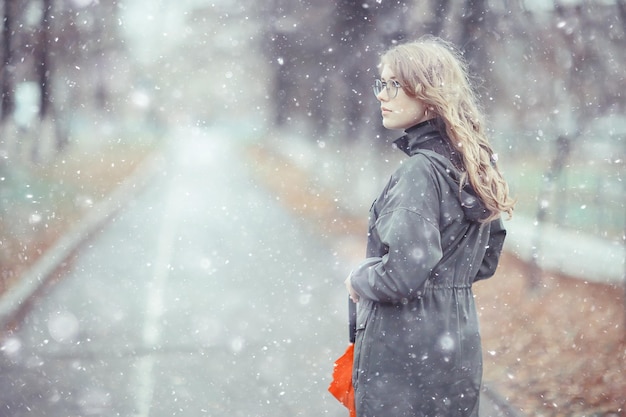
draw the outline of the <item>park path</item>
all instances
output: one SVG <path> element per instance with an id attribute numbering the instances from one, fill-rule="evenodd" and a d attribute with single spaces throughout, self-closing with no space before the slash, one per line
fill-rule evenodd
<path id="1" fill-rule="evenodd" d="M 49 417 L 75 415 L 166 416 L 341 416 L 343 410 L 326 392 L 333 359 L 345 345 L 344 307 L 340 272 L 329 248 L 252 179 L 241 155 L 241 144 L 221 132 L 183 130 L 168 145 L 167 162 L 159 176 L 76 252 L 61 278 L 38 298 L 17 329 L 5 336 L 0 364 L 0 414 L 4 417 L 42 415 Z"/>

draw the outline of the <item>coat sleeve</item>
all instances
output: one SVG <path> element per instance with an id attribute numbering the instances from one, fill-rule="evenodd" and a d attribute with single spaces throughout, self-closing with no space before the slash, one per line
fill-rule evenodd
<path id="1" fill-rule="evenodd" d="M 362 297 L 378 302 L 400 302 L 418 297 L 433 269 L 442 257 L 441 235 L 438 229 L 439 205 L 438 186 L 427 164 L 422 164 L 399 176 L 385 197 L 386 202 L 374 226 L 370 233 L 375 233 L 385 249 L 381 257 L 369 257 L 351 273 L 351 284 L 355 291 Z"/>
<path id="2" fill-rule="evenodd" d="M 494 275 L 499 262 L 500 255 L 502 251 L 504 242 L 506 235 L 506 230 L 503 225 L 502 219 L 498 219 L 491 222 L 490 227 L 488 243 L 485 254 L 480 267 L 474 281 L 476 281 L 488 278 Z"/>

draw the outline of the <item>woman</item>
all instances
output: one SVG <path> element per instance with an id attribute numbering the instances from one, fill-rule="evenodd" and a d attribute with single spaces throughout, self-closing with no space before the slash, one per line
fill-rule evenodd
<path id="1" fill-rule="evenodd" d="M 406 134 L 394 143 L 409 156 L 393 175 L 370 210 L 367 259 L 350 273 L 346 283 L 351 300 L 358 303 L 353 378 L 357 417 L 477 416 L 482 372 L 482 356 L 477 315 L 471 287 L 475 281 L 489 277 L 495 272 L 505 235 L 500 216 L 503 211 L 511 215 L 514 203 L 509 195 L 507 186 L 495 164 L 495 158 L 487 139 L 483 119 L 469 82 L 465 64 L 449 43 L 428 36 L 415 42 L 395 46 L 381 57 L 381 74 L 374 86 L 375 97 L 380 101 L 383 124 L 388 129 L 404 129 Z"/>

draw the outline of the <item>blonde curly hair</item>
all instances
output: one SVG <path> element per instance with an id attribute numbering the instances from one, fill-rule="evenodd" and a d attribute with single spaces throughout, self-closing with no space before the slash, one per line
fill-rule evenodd
<path id="1" fill-rule="evenodd" d="M 412 42 L 396 45 L 383 54 L 380 61 L 381 66 L 386 65 L 391 69 L 407 95 L 421 101 L 445 126 L 445 133 L 451 145 L 462 155 L 463 169 L 460 188 L 469 183 L 490 213 L 485 222 L 499 218 L 504 211 L 511 218 L 515 202 L 510 196 L 508 187 L 495 162 L 495 155 L 489 143 L 486 133 L 484 115 L 477 101 L 476 96 L 469 79 L 467 64 L 456 48 L 450 43 L 436 37 L 428 36 Z"/>

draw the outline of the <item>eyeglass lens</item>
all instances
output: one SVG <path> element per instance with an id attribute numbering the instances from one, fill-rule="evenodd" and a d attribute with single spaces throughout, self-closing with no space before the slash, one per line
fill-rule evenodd
<path id="1" fill-rule="evenodd" d="M 373 87 L 373 91 L 376 97 L 381 93 L 383 89 L 386 89 L 388 94 L 389 98 L 394 98 L 397 96 L 398 90 L 400 86 L 398 82 L 394 80 L 388 82 L 384 82 L 379 79 L 376 79 Z"/>

